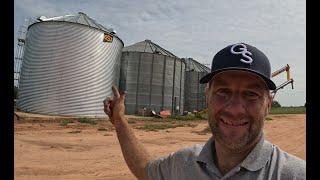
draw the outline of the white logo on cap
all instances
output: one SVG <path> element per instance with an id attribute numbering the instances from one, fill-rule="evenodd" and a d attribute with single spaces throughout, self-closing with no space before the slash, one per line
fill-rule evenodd
<path id="1" fill-rule="evenodd" d="M 253 59 L 249 56 L 247 55 L 252 55 L 252 53 L 248 51 L 246 46 L 244 44 L 240 43 L 236 44 L 234 44 L 231 48 L 231 53 L 234 54 L 242 54 L 243 57 L 247 58 L 247 60 L 243 59 L 240 59 L 240 61 L 247 64 L 251 64 L 253 61 Z M 241 51 L 238 52 L 234 51 L 234 48 L 237 46 L 242 46 L 238 49 Z"/>

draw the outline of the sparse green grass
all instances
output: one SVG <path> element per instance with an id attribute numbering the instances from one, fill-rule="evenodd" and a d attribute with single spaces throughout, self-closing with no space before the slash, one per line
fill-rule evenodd
<path id="1" fill-rule="evenodd" d="M 77 130 L 68 132 L 69 133 L 81 133 L 81 131 L 80 130 Z"/>
<path id="2" fill-rule="evenodd" d="M 180 120 L 184 121 L 193 120 L 197 119 L 192 115 L 182 116 L 176 115 L 175 115 L 168 116 L 168 119 Z"/>
<path id="3" fill-rule="evenodd" d="M 270 114 L 305 114 L 306 112 L 306 108 L 303 106 L 299 106 L 301 107 L 285 107 L 271 108 Z"/>
<path id="4" fill-rule="evenodd" d="M 108 129 L 103 128 L 99 128 L 96 130 L 101 131 L 108 131 Z"/>
<path id="5" fill-rule="evenodd" d="M 139 120 L 141 123 L 141 121 L 146 122 L 173 122 L 171 121 L 175 119 L 161 118 L 154 118 L 152 119 L 146 119 L 148 120 L 142 119 L 144 120 Z"/>
<path id="6" fill-rule="evenodd" d="M 65 126 L 70 123 L 73 123 L 73 120 L 67 119 L 63 119 L 60 123 L 61 126 Z"/>
<path id="7" fill-rule="evenodd" d="M 206 120 L 207 118 L 207 114 L 205 113 L 195 113 L 197 114 L 185 115 L 187 116 L 175 115 L 170 116 L 167 118 L 171 119 L 183 121 L 187 121 L 200 120 Z"/>
<path id="8" fill-rule="evenodd" d="M 273 120 L 272 118 L 268 117 L 266 117 L 267 122 L 268 121 Z"/>
<path id="9" fill-rule="evenodd" d="M 306 109 L 304 106 L 301 106 L 297 107 L 285 107 L 271 108 L 270 114 L 304 114 L 306 113 Z M 168 119 L 171 120 L 189 121 L 200 120 L 207 120 L 208 114 L 204 112 L 200 112 L 202 113 L 197 113 L 189 115 L 184 116 L 176 115 L 169 116 Z M 271 117 L 270 119 L 266 119 L 268 120 L 272 120 Z"/>
<path id="10" fill-rule="evenodd" d="M 197 124 L 194 124 L 188 123 L 183 125 L 186 127 L 190 127 L 193 128 L 197 126 Z"/>
<path id="11" fill-rule="evenodd" d="M 128 120 L 128 123 L 131 124 L 135 124 L 137 122 L 134 120 Z"/>
<path id="12" fill-rule="evenodd" d="M 94 125 L 98 123 L 93 120 L 89 118 L 85 117 L 82 117 L 76 120 L 79 121 L 77 122 L 84 123 Z"/>
<path id="13" fill-rule="evenodd" d="M 207 133 L 211 133 L 211 131 L 210 127 L 208 127 L 199 132 L 196 132 L 197 134 L 202 135 L 206 135 Z"/>
<path id="14" fill-rule="evenodd" d="M 208 114 L 206 113 L 196 113 L 195 116 L 196 118 L 202 120 L 206 120 L 208 116 Z"/>
<path id="15" fill-rule="evenodd" d="M 169 124 L 146 124 L 146 125 L 139 127 L 136 128 L 139 129 L 140 129 L 148 131 L 156 131 L 165 129 L 172 128 L 181 127 L 185 125 L 181 124 L 173 124 L 175 125 Z"/>

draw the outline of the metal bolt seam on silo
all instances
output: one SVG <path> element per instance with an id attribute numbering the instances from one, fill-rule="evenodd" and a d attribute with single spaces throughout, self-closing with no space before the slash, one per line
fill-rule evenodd
<path id="1" fill-rule="evenodd" d="M 211 70 L 207 67 L 201 64 L 195 60 L 191 58 L 183 58 L 183 59 L 186 63 L 186 76 L 185 81 L 186 79 L 185 88 L 185 110 L 191 112 L 195 110 L 198 111 L 203 109 L 206 108 L 205 89 L 205 85 L 199 83 L 201 78 Z"/>
<path id="2" fill-rule="evenodd" d="M 124 43 L 113 33 L 101 28 L 96 22 L 83 13 L 72 16 L 68 15 L 68 18 L 61 17 L 49 20 L 41 19 L 41 21 L 31 24 L 28 29 L 25 50 L 21 69 L 20 88 L 20 97 L 17 103 L 19 109 L 29 112 L 52 115 L 98 116 L 105 116 L 102 102 L 106 97 L 112 95 L 111 86 L 119 83 L 121 51 Z M 104 38 L 105 34 L 112 37 L 112 42 L 104 42 Z"/>
<path id="3" fill-rule="evenodd" d="M 126 114 L 136 114 L 139 109 L 145 108 L 149 108 L 158 112 L 165 109 L 173 112 L 174 106 L 178 106 L 179 110 L 175 113 L 181 113 L 183 109 L 184 99 L 184 78 L 184 71 L 185 63 L 180 59 L 168 51 L 153 43 L 149 39 L 124 48 L 122 53 L 121 78 L 120 83 L 121 89 L 125 89 L 127 91 L 126 106 Z M 174 102 L 175 98 L 177 102 Z"/>

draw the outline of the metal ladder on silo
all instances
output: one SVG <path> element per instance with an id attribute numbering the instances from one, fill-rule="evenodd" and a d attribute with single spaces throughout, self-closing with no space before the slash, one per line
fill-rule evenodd
<path id="1" fill-rule="evenodd" d="M 31 21 L 30 19 L 25 19 L 25 21 L 23 25 L 19 27 L 18 33 L 18 37 L 17 39 L 18 41 L 15 54 L 14 61 L 14 86 L 18 87 L 19 89 L 19 84 L 20 76 L 21 66 L 23 59 L 23 55 L 24 51 L 25 41 L 26 37 L 27 29 Z"/>

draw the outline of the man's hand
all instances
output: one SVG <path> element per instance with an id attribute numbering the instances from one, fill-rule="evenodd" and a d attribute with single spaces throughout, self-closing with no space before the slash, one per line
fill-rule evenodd
<path id="1" fill-rule="evenodd" d="M 138 140 L 135 136 L 133 131 L 128 124 L 124 117 L 125 111 L 125 107 L 124 102 L 126 94 L 124 91 L 119 93 L 118 89 L 112 85 L 113 97 L 108 97 L 103 101 L 104 105 L 104 111 L 109 117 L 112 124 L 114 125 L 124 158 L 129 168 L 134 175 L 140 180 L 148 180 L 147 168 L 147 164 L 150 160 L 150 156 L 146 150 L 143 146 Z"/>
<path id="2" fill-rule="evenodd" d="M 114 97 L 108 97 L 103 101 L 104 105 L 104 111 L 109 117 L 112 124 L 115 125 L 115 121 L 119 120 L 124 118 L 125 112 L 125 107 L 124 103 L 126 94 L 127 93 L 122 91 L 119 93 L 118 89 L 114 86 L 112 86 L 113 96 Z"/>

